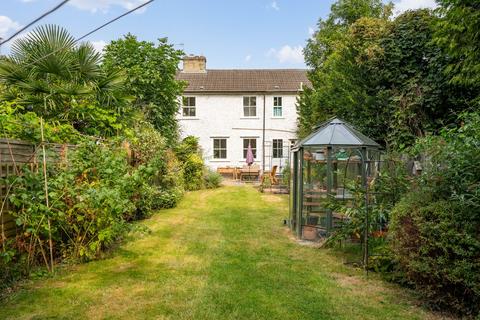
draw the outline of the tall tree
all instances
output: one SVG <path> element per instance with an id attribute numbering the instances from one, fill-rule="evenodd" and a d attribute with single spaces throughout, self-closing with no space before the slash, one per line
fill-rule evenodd
<path id="1" fill-rule="evenodd" d="M 376 79 L 369 74 L 365 73 L 365 69 L 360 68 L 358 59 L 363 59 L 365 54 L 372 55 L 376 52 L 377 44 L 391 14 L 392 5 L 375 0 L 340 0 L 333 4 L 330 15 L 325 20 L 320 19 L 318 23 L 318 29 L 312 38 L 308 40 L 304 53 L 306 63 L 311 68 L 309 76 L 314 88 L 305 90 L 299 100 L 298 114 L 299 118 L 299 135 L 303 136 L 309 133 L 313 125 L 333 115 L 340 116 L 350 121 L 354 118 L 358 118 L 362 111 L 357 107 L 369 104 L 370 96 L 368 92 L 375 87 Z M 367 130 L 372 127 L 366 125 Z"/>
<path id="2" fill-rule="evenodd" d="M 14 101 L 25 109 L 30 110 L 46 118 L 51 118 L 57 121 L 70 123 L 81 131 L 94 134 L 113 134 L 118 124 L 116 119 L 118 111 L 123 112 L 128 100 L 121 90 L 123 86 L 123 79 L 118 72 L 106 72 L 100 68 L 101 55 L 95 51 L 92 45 L 88 43 L 83 43 L 77 46 L 73 37 L 63 28 L 53 25 L 47 25 L 36 28 L 24 38 L 18 39 L 13 43 L 10 56 L 0 59 L 0 82 L 5 86 L 5 90 L 1 93 L 1 99 L 5 101 Z"/>
<path id="3" fill-rule="evenodd" d="M 348 28 L 360 18 L 365 17 L 387 19 L 391 16 L 393 6 L 391 3 L 385 4 L 380 0 L 339 0 L 331 6 L 331 11 L 329 15 L 326 19 L 319 19 L 317 25 L 317 29 L 312 38 L 307 41 L 307 45 L 305 49 L 305 60 L 308 66 L 313 69 L 321 68 L 326 59 L 345 41 L 345 36 Z"/>
<path id="4" fill-rule="evenodd" d="M 143 112 L 149 121 L 171 143 L 175 142 L 178 136 L 178 125 L 175 117 L 179 107 L 178 97 L 182 94 L 183 84 L 175 79 L 181 57 L 183 56 L 183 52 L 174 48 L 172 44 L 168 44 L 166 38 L 159 39 L 157 45 L 151 42 L 137 40 L 136 36 L 129 34 L 123 38 L 112 42 L 106 47 L 103 61 L 105 69 L 111 72 L 120 71 L 125 73 L 127 80 L 124 88 L 135 98 L 135 108 Z"/>
<path id="5" fill-rule="evenodd" d="M 452 82 L 468 85 L 472 85 L 478 89 L 480 82 L 480 2 L 473 0 L 436 0 L 440 5 L 438 10 L 442 18 L 438 22 L 436 26 L 436 41 L 447 53 L 451 57 L 446 72 L 450 77 Z"/>
<path id="6" fill-rule="evenodd" d="M 424 10 L 409 11 L 397 17 L 389 26 L 388 32 L 381 42 L 383 54 L 379 62 L 382 85 L 378 93 L 388 97 L 387 103 L 378 107 L 391 109 L 391 115 L 385 139 L 395 147 L 403 147 L 413 144 L 418 137 L 422 137 L 429 133 L 434 133 L 447 124 L 457 120 L 455 112 L 464 109 L 465 105 L 458 98 L 464 94 L 454 86 L 450 85 L 443 72 L 446 64 L 446 56 L 442 54 L 440 48 L 432 43 L 435 22 L 439 19 L 429 10 Z"/>
<path id="7" fill-rule="evenodd" d="M 403 148 L 414 143 L 415 139 L 437 131 L 442 127 L 457 120 L 456 114 L 468 108 L 471 91 L 463 86 L 450 82 L 444 72 L 449 59 L 433 41 L 435 25 L 439 19 L 429 10 L 408 11 L 392 20 L 385 19 L 385 16 L 375 17 L 361 17 L 347 27 L 349 28 L 325 26 L 316 33 L 316 38 L 308 42 L 305 52 L 307 63 L 313 67 L 310 73 L 313 89 L 305 91 L 300 97 L 298 111 L 300 122 L 299 135 L 307 134 L 314 123 L 335 115 L 344 118 L 378 141 L 396 148 Z M 333 21 L 343 21 L 334 16 Z"/>

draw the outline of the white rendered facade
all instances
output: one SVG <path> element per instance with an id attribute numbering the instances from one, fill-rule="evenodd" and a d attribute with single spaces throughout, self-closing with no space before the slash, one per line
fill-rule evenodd
<path id="1" fill-rule="evenodd" d="M 297 117 L 296 110 L 297 93 L 284 92 L 249 93 L 213 93 L 209 94 L 195 93 L 186 93 L 183 97 L 195 97 L 188 100 L 187 105 L 195 104 L 194 110 L 184 111 L 182 106 L 178 116 L 182 137 L 191 136 L 197 136 L 203 151 L 205 162 L 214 171 L 217 167 L 238 167 L 245 165 L 244 148 L 246 144 L 245 139 L 253 139 L 248 141 L 256 150 L 255 163 L 266 170 L 270 170 L 273 165 L 279 166 L 279 171 L 285 166 L 288 158 L 289 147 L 296 138 Z M 256 115 L 245 116 L 244 98 L 250 99 L 250 97 L 255 97 L 255 110 L 250 109 L 246 114 L 253 113 Z M 226 147 L 226 152 L 218 150 Z M 214 143 L 217 151 L 215 152 Z"/>

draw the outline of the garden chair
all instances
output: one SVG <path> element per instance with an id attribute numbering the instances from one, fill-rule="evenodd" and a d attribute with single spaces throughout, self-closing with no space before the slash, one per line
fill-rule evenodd
<path id="1" fill-rule="evenodd" d="M 275 165 L 271 168 L 273 169 L 269 172 L 266 172 L 262 175 L 261 182 L 263 184 L 265 180 L 266 177 L 268 176 L 270 180 L 272 185 L 277 185 L 279 182 L 278 177 L 277 179 L 276 174 L 278 167 L 279 166 Z"/>

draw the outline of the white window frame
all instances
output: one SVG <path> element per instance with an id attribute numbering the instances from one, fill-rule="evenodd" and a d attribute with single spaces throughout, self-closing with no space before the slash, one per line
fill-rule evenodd
<path id="1" fill-rule="evenodd" d="M 192 96 L 185 96 L 183 97 L 182 98 L 182 116 L 185 117 L 196 117 L 196 97 Z"/>
<path id="2" fill-rule="evenodd" d="M 228 153 L 228 145 L 227 138 L 213 138 L 212 142 L 213 146 L 213 159 L 227 159 Z M 215 140 L 219 141 L 219 145 L 216 146 L 215 142 L 217 141 Z M 225 146 L 222 146 L 221 143 L 223 141 L 225 142 Z M 218 151 L 218 156 L 216 156 L 216 151 Z M 222 157 L 222 152 L 224 152 L 224 157 Z"/>
<path id="3" fill-rule="evenodd" d="M 257 107 L 256 103 L 257 97 L 255 96 L 244 96 L 243 99 L 243 116 L 246 117 L 257 117 Z"/>
<path id="4" fill-rule="evenodd" d="M 280 96 L 276 96 L 274 97 L 273 98 L 273 117 L 279 118 L 283 117 L 283 98 Z M 276 114 L 276 110 L 279 110 L 279 114 Z"/>
<path id="5" fill-rule="evenodd" d="M 283 139 L 273 139 L 272 142 L 272 158 L 276 159 L 283 158 Z M 278 142 L 280 142 L 280 146 L 279 148 Z"/>

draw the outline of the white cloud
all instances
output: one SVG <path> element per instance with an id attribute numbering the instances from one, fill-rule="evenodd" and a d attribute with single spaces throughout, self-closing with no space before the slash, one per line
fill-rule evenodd
<path id="1" fill-rule="evenodd" d="M 98 40 L 100 41 L 91 41 L 91 43 L 95 50 L 100 53 L 104 53 L 103 52 L 104 47 L 108 44 L 103 40 Z"/>
<path id="2" fill-rule="evenodd" d="M 432 8 L 432 9 L 437 7 L 437 4 L 435 0 L 399 0 L 395 2 L 394 3 L 395 7 L 394 12 L 395 15 L 398 15 L 408 10 L 412 10 L 424 8 Z"/>
<path id="3" fill-rule="evenodd" d="M 119 6 L 125 9 L 130 10 L 141 4 L 145 2 L 145 0 L 70 0 L 69 4 L 79 9 L 89 11 L 93 13 L 100 11 L 102 12 L 106 12 L 113 6 Z M 137 11 L 138 12 L 142 12 L 145 10 L 145 6 Z"/>
<path id="4" fill-rule="evenodd" d="M 278 5 L 277 1 L 272 1 L 270 4 L 270 8 L 275 9 L 273 10 L 279 11 L 280 9 Z"/>
<path id="5" fill-rule="evenodd" d="M 308 29 L 308 33 L 310 37 L 314 37 L 313 36 L 315 32 L 314 28 L 313 27 L 309 27 Z"/>
<path id="6" fill-rule="evenodd" d="M 19 40 L 23 38 L 26 38 L 29 34 L 29 32 L 25 32 L 25 31 L 17 35 L 9 42 L 1 46 L 1 53 L 7 55 L 11 52 L 11 48 L 14 43 Z"/>
<path id="7" fill-rule="evenodd" d="M 245 58 L 245 62 L 249 62 L 252 58 L 252 57 L 249 53 Z"/>
<path id="8" fill-rule="evenodd" d="M 0 37 L 4 38 L 9 35 L 10 31 L 16 31 L 20 29 L 21 25 L 18 23 L 9 18 L 10 17 L 0 15 Z"/>
<path id="9" fill-rule="evenodd" d="M 288 45 L 285 45 L 279 49 L 271 48 L 267 53 L 267 57 L 272 57 L 277 59 L 281 63 L 291 63 L 300 64 L 304 62 L 303 50 L 303 46 L 296 46 L 292 47 Z"/>
<path id="10" fill-rule="evenodd" d="M 128 10 L 130 10 L 146 2 L 146 0 L 70 0 L 69 3 L 70 5 L 79 9 L 89 11 L 95 13 L 99 11 L 105 13 L 109 11 L 112 6 L 118 6 Z M 142 7 L 135 12 L 137 13 L 141 13 L 145 11 L 147 7 Z M 22 2 L 28 3 L 38 1 L 36 0 L 19 0 Z"/>

